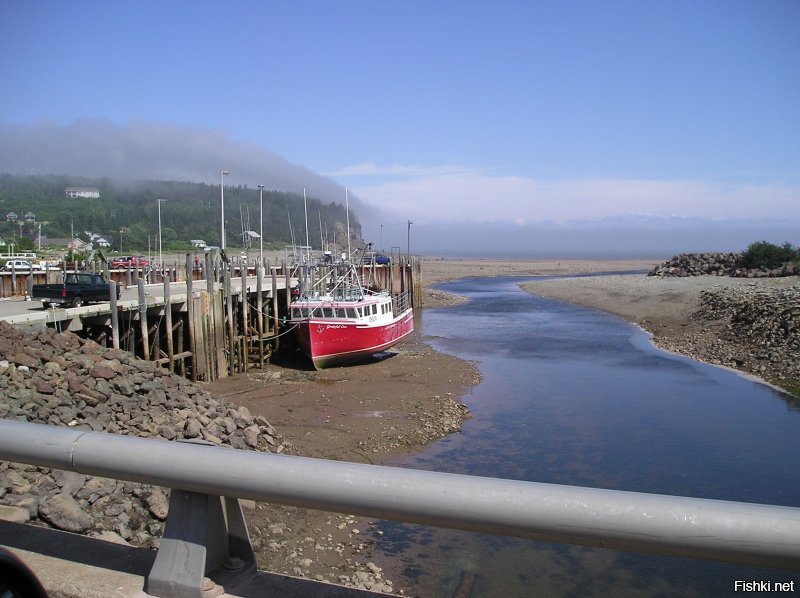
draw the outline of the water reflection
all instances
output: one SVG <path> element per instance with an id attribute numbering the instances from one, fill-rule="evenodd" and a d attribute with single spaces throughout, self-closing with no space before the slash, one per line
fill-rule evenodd
<path id="1" fill-rule="evenodd" d="M 654 349 L 644 332 L 614 316 L 527 294 L 518 288 L 519 278 L 468 279 L 439 287 L 471 298 L 461 306 L 424 312 L 423 330 L 436 348 L 479 363 L 483 379 L 464 399 L 474 416 L 458 435 L 452 435 L 401 464 L 408 467 L 503 478 L 751 502 L 800 506 L 800 472 L 796 457 L 800 452 L 800 416 L 776 391 L 727 371 Z M 527 541 L 384 522 L 379 546 L 400 568 L 390 572 L 397 585 L 418 596 L 448 596 L 459 590 L 464 596 L 681 595 L 733 594 L 733 579 L 791 580 L 798 577 L 784 572 Z"/>

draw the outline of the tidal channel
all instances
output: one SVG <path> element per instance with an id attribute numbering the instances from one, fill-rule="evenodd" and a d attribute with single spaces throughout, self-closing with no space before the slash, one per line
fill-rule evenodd
<path id="1" fill-rule="evenodd" d="M 424 310 L 422 332 L 434 348 L 477 363 L 483 380 L 462 398 L 472 415 L 461 431 L 394 465 L 437 471 L 580 486 L 800 507 L 800 412 L 795 401 L 769 387 L 722 368 L 707 365 L 655 348 L 647 333 L 615 316 L 526 293 L 517 286 L 531 278 L 472 278 L 436 287 L 470 299 L 458 307 Z M 523 540 L 382 521 L 376 557 L 396 586 L 416 596 L 734 596 L 736 580 L 794 581 L 800 591 L 800 573 Z"/>

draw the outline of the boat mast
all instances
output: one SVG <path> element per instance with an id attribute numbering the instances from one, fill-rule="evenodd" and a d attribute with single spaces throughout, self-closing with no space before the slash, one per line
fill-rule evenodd
<path id="1" fill-rule="evenodd" d="M 321 249 L 324 253 L 325 249 L 325 244 L 323 236 L 323 232 L 321 216 L 321 210 L 318 210 L 320 232 Z"/>
<path id="2" fill-rule="evenodd" d="M 346 186 L 346 215 L 347 229 L 347 233 L 348 261 L 351 257 L 350 234 L 350 230 L 349 207 L 349 200 L 348 189 Z"/>
<path id="3" fill-rule="evenodd" d="M 296 251 L 296 244 L 292 224 L 290 211 L 287 211 L 287 215 L 289 223 L 291 243 L 292 247 L 292 249 L 293 255 Z M 294 254 L 293 257 L 295 257 Z"/>

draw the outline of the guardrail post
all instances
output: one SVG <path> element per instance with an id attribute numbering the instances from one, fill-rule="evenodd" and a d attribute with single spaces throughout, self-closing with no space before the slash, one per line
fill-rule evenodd
<path id="1" fill-rule="evenodd" d="M 203 598 L 205 590 L 214 589 L 207 580 L 222 587 L 235 585 L 256 572 L 256 563 L 243 515 L 238 499 L 173 489 L 171 493 L 168 516 L 163 536 L 152 568 L 146 579 L 145 591 L 149 594 L 161 598 Z"/>
<path id="2" fill-rule="evenodd" d="M 164 531 L 153 566 L 145 581 L 145 590 L 148 594 L 162 598 L 204 598 L 204 591 L 214 589 L 214 585 L 232 586 L 257 573 L 257 563 L 238 498 L 175 489 L 171 489 L 169 508 Z M 208 442 L 199 440 L 178 441 L 211 446 Z"/>

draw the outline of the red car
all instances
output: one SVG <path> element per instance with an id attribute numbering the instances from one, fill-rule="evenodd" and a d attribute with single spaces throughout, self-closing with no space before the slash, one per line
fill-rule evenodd
<path id="1" fill-rule="evenodd" d="M 120 256 L 111 260 L 109 266 L 112 268 L 126 268 L 131 267 L 136 268 L 145 267 L 151 264 L 150 262 L 142 256 Z"/>

